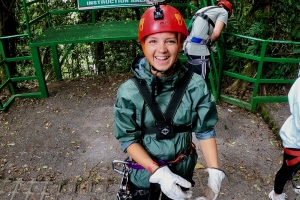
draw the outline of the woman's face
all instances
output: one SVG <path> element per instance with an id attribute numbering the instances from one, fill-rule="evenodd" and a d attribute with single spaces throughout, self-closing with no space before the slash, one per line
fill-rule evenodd
<path id="1" fill-rule="evenodd" d="M 178 46 L 177 35 L 176 33 L 169 32 L 165 32 L 163 33 L 158 33 L 150 35 L 145 39 L 144 54 L 150 64 L 151 65 L 155 67 L 158 71 L 165 71 L 169 69 L 176 62 L 178 58 L 178 50 L 179 50 Z M 159 73 L 156 75 L 159 76 L 166 76 L 171 75 L 175 72 L 172 72 L 172 74 L 163 74 Z M 158 73 L 156 72 L 151 69 L 151 72 L 154 74 Z"/>

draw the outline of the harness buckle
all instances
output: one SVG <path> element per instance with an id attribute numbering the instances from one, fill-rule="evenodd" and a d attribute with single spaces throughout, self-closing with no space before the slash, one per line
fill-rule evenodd
<path id="1" fill-rule="evenodd" d="M 149 190 L 139 190 L 138 193 L 142 196 L 147 195 L 149 192 Z"/>

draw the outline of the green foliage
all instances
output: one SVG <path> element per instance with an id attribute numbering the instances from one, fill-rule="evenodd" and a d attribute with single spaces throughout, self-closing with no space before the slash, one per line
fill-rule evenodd
<path id="1" fill-rule="evenodd" d="M 273 1 L 269 0 L 263 1 L 255 1 L 247 0 L 245 1 L 233 0 L 234 10 L 233 15 L 229 20 L 226 32 L 238 34 L 266 40 L 282 40 L 299 41 L 300 37 L 300 15 L 295 14 L 300 12 L 300 7 L 298 1 L 294 0 L 288 0 L 290 1 L 283 0 Z M 226 38 L 226 44 L 229 49 L 248 54 L 260 56 L 262 43 L 258 41 L 246 39 L 238 39 L 233 36 Z M 272 43 L 267 46 L 266 56 L 281 58 L 282 57 L 299 58 L 299 45 L 287 45 L 283 43 Z M 286 65 L 275 63 L 264 63 L 263 71 L 263 75 L 268 78 L 278 78 L 280 79 L 289 76 L 290 73 L 294 73 L 295 64 Z M 226 63 L 225 68 L 237 72 L 243 69 L 247 60 L 241 61 L 241 59 L 237 57 L 231 57 Z"/>
<path id="2" fill-rule="evenodd" d="M 276 40 L 289 40 L 300 41 L 300 15 L 296 14 L 300 12 L 300 6 L 297 0 L 259 1 L 247 0 L 243 1 L 237 0 L 232 0 L 233 6 L 233 14 L 227 25 L 226 32 L 234 33 L 263 39 Z M 140 45 L 135 41 L 124 41 L 120 42 L 110 42 L 75 45 L 67 57 L 62 67 L 63 75 L 66 79 L 85 75 L 92 75 L 96 73 L 121 73 L 129 71 L 131 62 L 137 53 L 141 51 Z M 127 20 L 138 19 L 145 9 L 140 10 L 132 9 L 102 9 L 96 11 L 97 21 L 104 21 Z M 234 36 L 225 38 L 227 47 L 232 50 L 259 56 L 262 45 L 261 42 L 247 39 L 236 39 Z M 81 12 L 71 13 L 56 15 L 52 16 L 53 25 L 85 23 L 91 22 L 91 12 Z M 266 55 L 278 57 L 299 57 L 300 53 L 300 46 L 289 46 L 285 44 L 272 44 L 267 47 Z M 287 65 L 270 63 L 263 67 L 263 75 L 270 78 L 274 77 L 279 78 L 285 77 L 287 73 L 294 73 L 294 66 L 291 64 Z M 45 73 L 49 79 L 47 81 L 55 80 L 50 51 L 46 48 L 41 48 L 41 56 Z M 49 4 L 49 10 L 56 10 L 77 9 L 77 0 L 69 0 L 65 2 L 61 0 L 51 0 Z M 225 65 L 225 69 L 241 73 L 247 60 L 231 56 L 227 58 Z M 24 11 L 21 1 L 17 1 L 14 11 L 15 17 L 19 23 L 18 33 L 27 33 L 24 15 Z M 34 71 L 30 62 L 18 63 L 17 69 L 18 75 L 22 76 L 26 74 L 30 74 L 34 75 Z M 31 55 L 28 41 L 20 40 L 16 50 L 16 55 L 21 56 Z M 36 36 L 42 34 L 42 31 L 46 29 L 48 25 L 46 21 L 40 21 L 31 29 L 31 35 Z M 43 6 L 39 5 L 30 7 L 28 11 L 31 15 L 38 17 L 43 11 Z M 70 45 L 62 45 L 57 49 L 61 53 L 66 53 Z M 175 3 L 186 2 L 186 0 L 172 0 L 167 3 Z M 202 6 L 203 1 L 193 1 L 194 5 Z M 186 13 L 186 8 L 178 8 L 182 13 Z M 91 70 L 91 66 L 96 66 L 96 70 Z"/>

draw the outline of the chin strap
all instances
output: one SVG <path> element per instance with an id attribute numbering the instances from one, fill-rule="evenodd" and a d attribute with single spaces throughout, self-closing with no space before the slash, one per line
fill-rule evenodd
<path id="1" fill-rule="evenodd" d="M 174 63 L 173 66 L 168 69 L 164 71 L 161 71 L 157 69 L 153 66 L 151 64 L 151 70 L 155 71 L 157 73 L 155 75 L 159 73 L 163 74 L 167 74 L 168 73 L 176 67 L 176 63 Z"/>

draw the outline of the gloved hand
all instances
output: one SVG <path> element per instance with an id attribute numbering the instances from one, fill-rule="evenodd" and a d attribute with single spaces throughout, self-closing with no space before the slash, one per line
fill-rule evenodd
<path id="1" fill-rule="evenodd" d="M 209 47 L 211 51 L 216 52 L 217 52 L 217 49 L 215 45 L 213 45 Z"/>
<path id="2" fill-rule="evenodd" d="M 208 187 L 213 191 L 215 195 L 213 199 L 214 200 L 216 199 L 220 191 L 221 185 L 222 180 L 225 178 L 225 173 L 222 171 L 218 169 L 214 168 L 207 168 L 208 174 L 209 172 L 208 183 Z"/>
<path id="3" fill-rule="evenodd" d="M 170 198 L 176 200 L 182 200 L 186 198 L 190 198 L 192 196 L 192 192 L 191 191 L 187 191 L 187 192 L 181 190 L 180 186 L 184 187 L 185 188 L 189 188 L 191 187 L 191 183 L 183 178 L 171 172 L 169 168 L 166 166 L 164 166 L 159 168 L 150 176 L 149 181 L 151 183 L 156 183 L 160 184 L 161 189 L 164 194 Z"/>
<path id="4" fill-rule="evenodd" d="M 210 37 L 208 37 L 205 41 L 205 45 L 206 43 L 207 47 L 211 47 L 212 45 L 212 41 Z"/>

